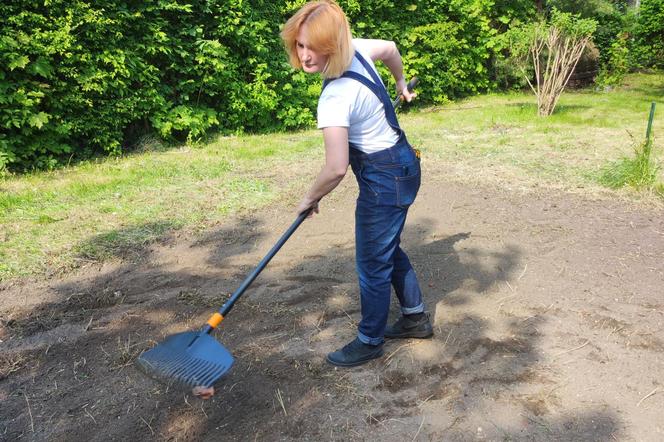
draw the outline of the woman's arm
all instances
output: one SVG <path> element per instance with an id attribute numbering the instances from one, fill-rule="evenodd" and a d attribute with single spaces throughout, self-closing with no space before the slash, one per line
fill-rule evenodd
<path id="1" fill-rule="evenodd" d="M 373 61 L 380 60 L 386 65 L 392 74 L 396 81 L 397 92 L 402 94 L 406 101 L 410 102 L 416 95 L 416 94 L 407 90 L 407 83 L 404 78 L 402 58 L 396 44 L 392 41 L 372 39 L 373 40 L 366 40 L 369 54 Z"/>
<path id="2" fill-rule="evenodd" d="M 327 127 L 323 129 L 323 133 L 326 155 L 325 160 L 325 164 L 319 173 L 314 183 L 307 193 L 297 208 L 298 215 L 313 206 L 314 212 L 318 214 L 318 201 L 333 190 L 343 179 L 347 171 L 349 163 L 348 152 L 348 128 L 344 127 Z"/>

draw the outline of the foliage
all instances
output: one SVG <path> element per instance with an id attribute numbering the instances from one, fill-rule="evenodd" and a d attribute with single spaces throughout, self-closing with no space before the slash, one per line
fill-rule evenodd
<path id="1" fill-rule="evenodd" d="M 625 32 L 629 26 L 631 14 L 628 0 L 548 0 L 547 7 L 551 10 L 554 8 L 560 11 L 574 14 L 584 18 L 594 19 L 597 23 L 597 27 L 596 31 L 593 35 L 593 40 L 595 44 L 599 49 L 601 54 L 608 52 L 616 37 Z"/>
<path id="2" fill-rule="evenodd" d="M 164 0 L 131 2 L 76 0 L 47 0 L 43 2 L 11 0 L 0 9 L 0 128 L 0 167 L 16 170 L 47 168 L 97 155 L 120 154 L 147 133 L 154 131 L 168 141 L 197 141 L 213 130 L 225 133 L 261 132 L 313 126 L 321 79 L 294 71 L 287 63 L 279 36 L 280 25 L 305 1 L 231 0 Z M 349 16 L 356 36 L 394 39 L 402 49 L 409 75 L 418 74 L 422 80 L 421 103 L 437 103 L 495 87 L 493 67 L 501 58 L 493 48 L 493 37 L 514 22 L 532 17 L 533 6 L 527 0 L 431 0 L 420 2 L 393 3 L 382 0 L 343 0 L 339 2 Z"/>
<path id="3" fill-rule="evenodd" d="M 420 78 L 422 91 L 427 91 L 420 94 L 421 103 L 441 103 L 451 99 L 486 90 L 490 87 L 490 57 L 492 53 L 489 42 L 496 31 L 492 26 L 494 0 L 431 0 L 402 4 L 380 0 L 362 1 L 346 0 L 339 3 L 347 13 L 356 37 L 389 39 L 396 42 L 403 56 L 407 75 L 416 75 Z M 387 71 L 383 70 L 384 78 L 388 79 Z"/>
<path id="4" fill-rule="evenodd" d="M 599 16 L 611 14 L 616 8 L 626 4 L 628 1 L 604 0 L 547 0 L 546 5 L 549 10 L 557 9 L 557 10 L 574 14 L 586 18 L 595 18 Z"/>
<path id="5" fill-rule="evenodd" d="M 435 103 L 445 102 L 450 98 L 458 97 L 488 89 L 489 85 L 489 78 L 487 74 L 487 63 L 490 53 L 486 47 L 492 33 L 486 22 L 479 23 L 480 30 L 477 35 L 483 42 L 471 42 L 464 31 L 464 27 L 457 23 L 447 21 L 415 27 L 402 45 L 408 56 L 409 72 L 418 76 L 423 83 L 427 85 L 427 94 L 429 99 Z"/>
<path id="6" fill-rule="evenodd" d="M 584 18 L 592 18 L 598 22 L 598 27 L 593 37 L 595 44 L 600 48 L 603 75 L 599 79 L 603 81 L 609 78 L 609 83 L 616 81 L 623 74 L 611 72 L 616 63 L 616 51 L 626 52 L 629 67 L 633 68 L 650 67 L 664 67 L 664 23 L 664 0 L 640 0 L 638 7 L 632 2 L 625 0 L 548 0 L 546 5 L 550 8 L 556 8 L 562 11 L 578 14 Z M 622 59 L 617 64 L 623 64 Z M 628 39 L 624 41 L 627 33 Z"/>
<path id="7" fill-rule="evenodd" d="M 287 63 L 279 36 L 280 25 L 306 0 L 139 0 L 134 2 L 77 0 L 9 0 L 0 9 L 0 163 L 0 170 L 24 170 L 48 168 L 97 155 L 118 155 L 147 133 L 154 132 L 169 141 L 197 141 L 213 130 L 223 133 L 262 132 L 310 127 L 314 124 L 316 102 L 320 89 L 320 78 L 294 71 Z M 533 19 L 537 5 L 528 0 L 431 0 L 402 2 L 339 0 L 351 22 L 355 36 L 394 39 L 400 47 L 408 74 L 421 76 L 420 104 L 440 102 L 519 83 L 500 36 L 508 29 Z M 631 41 L 638 43 L 634 52 L 639 60 L 652 60 L 661 48 L 660 22 L 654 14 L 663 0 L 644 0 L 638 28 Z"/>
<path id="8" fill-rule="evenodd" d="M 627 34 L 622 34 L 611 45 L 607 59 L 603 66 L 601 67 L 600 72 L 596 80 L 596 84 L 601 88 L 612 87 L 619 86 L 629 71 L 629 64 L 628 55 L 629 55 Z"/>
<path id="9" fill-rule="evenodd" d="M 517 64 L 521 66 L 527 81 L 537 98 L 539 115 L 550 115 L 555 108 L 557 102 L 572 74 L 577 63 L 596 28 L 596 22 L 591 19 L 582 19 L 578 16 L 562 12 L 554 9 L 548 22 L 543 20 L 519 26 L 512 29 L 505 34 L 505 40 L 509 42 L 509 46 Z M 534 85 L 530 77 L 530 67 L 535 76 Z"/>
<path id="10" fill-rule="evenodd" d="M 264 0 L 205 1 L 103 2 L 51 0 L 44 2 L 12 1 L 0 10 L 3 27 L 0 33 L 0 128 L 0 159 L 12 168 L 49 168 L 65 160 L 84 158 L 98 153 L 117 154 L 134 139 L 153 129 L 167 139 L 195 141 L 211 129 L 232 132 L 299 127 L 311 123 L 311 117 L 292 118 L 291 109 L 301 109 L 303 100 L 311 107 L 312 97 L 296 98 L 274 92 L 290 83 L 301 83 L 285 62 L 277 31 L 283 15 L 271 2 Z"/>
<path id="11" fill-rule="evenodd" d="M 597 85 L 601 88 L 619 85 L 627 71 L 628 51 L 626 38 L 632 25 L 634 13 L 627 0 L 550 0 L 546 3 L 548 8 L 555 8 L 561 11 L 576 14 L 583 18 L 594 19 L 597 23 L 597 28 L 593 35 L 593 43 L 599 51 L 599 74 L 595 78 Z M 597 67 L 593 73 L 597 75 Z"/>
<path id="12" fill-rule="evenodd" d="M 642 0 L 636 19 L 636 22 L 632 30 L 633 37 L 630 48 L 630 56 L 631 64 L 636 67 L 652 67 L 662 69 L 664 68 L 664 0 Z"/>

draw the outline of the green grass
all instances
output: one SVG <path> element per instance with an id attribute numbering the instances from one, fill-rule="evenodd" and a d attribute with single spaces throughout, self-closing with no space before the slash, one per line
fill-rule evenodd
<path id="1" fill-rule="evenodd" d="M 566 92 L 561 98 L 554 114 L 548 117 L 538 117 L 534 95 L 525 93 L 495 94 L 474 97 L 466 100 L 412 114 L 406 122 L 410 140 L 421 149 L 430 160 L 440 161 L 450 174 L 473 181 L 499 180 L 517 180 L 528 185 L 534 184 L 572 189 L 601 186 L 600 171 L 610 162 L 631 154 L 635 144 L 644 140 L 651 101 L 660 101 L 654 124 L 655 142 L 653 153 L 655 159 L 661 158 L 662 144 L 656 136 L 664 131 L 664 105 L 661 101 L 664 94 L 664 73 L 657 74 L 628 76 L 624 86 L 608 93 L 588 90 Z"/>
<path id="2" fill-rule="evenodd" d="M 117 158 L 88 162 L 56 171 L 0 178 L 0 280 L 67 270 L 82 262 L 139 256 L 148 245 L 176 229 L 203 230 L 239 211 L 256 210 L 279 199 L 291 205 L 312 179 L 323 160 L 321 137 L 317 130 L 298 133 L 232 137 L 221 137 L 209 144 L 168 150 L 156 149 Z M 412 143 L 423 151 L 425 171 L 452 179 L 493 185 L 550 187 L 585 192 L 603 192 L 630 198 L 643 198 L 640 194 L 622 190 L 601 190 L 612 187 L 605 180 L 606 168 L 634 155 L 633 147 L 643 142 L 651 100 L 659 101 L 653 128 L 652 160 L 656 165 L 662 157 L 661 135 L 664 130 L 664 73 L 628 76 L 624 86 L 608 93 L 587 90 L 564 93 L 553 116 L 538 118 L 534 95 L 527 93 L 491 94 L 405 114 L 400 118 Z M 654 180 L 654 189 L 661 189 L 661 168 Z"/>
<path id="3" fill-rule="evenodd" d="M 148 244 L 171 230 L 183 228 L 201 229 L 239 210 L 256 209 L 278 197 L 280 190 L 289 188 L 295 182 L 279 174 L 280 170 L 290 172 L 290 166 L 303 158 L 311 158 L 322 142 L 315 131 L 301 133 L 238 137 L 221 137 L 215 142 L 199 147 L 183 147 L 175 150 L 145 152 L 124 157 L 86 163 L 56 171 L 3 178 L 0 183 L 0 280 L 70 268 L 82 261 L 98 261 L 138 254 Z"/>
<path id="4" fill-rule="evenodd" d="M 624 157 L 607 165 L 602 172 L 599 181 L 603 184 L 614 189 L 629 186 L 635 189 L 640 190 L 658 191 L 661 187 L 661 183 L 657 183 L 658 174 L 661 167 L 652 159 L 652 140 L 648 140 L 635 148 L 633 157 Z"/>

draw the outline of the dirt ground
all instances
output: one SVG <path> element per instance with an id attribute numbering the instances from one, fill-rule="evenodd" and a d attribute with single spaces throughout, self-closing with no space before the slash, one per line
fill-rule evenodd
<path id="1" fill-rule="evenodd" d="M 316 218 L 305 222 L 250 288 L 214 335 L 237 358 L 234 367 L 217 385 L 217 394 L 209 402 L 192 397 L 187 390 L 169 387 L 145 376 L 134 363 L 138 354 L 171 333 L 200 328 L 295 218 L 279 204 L 235 219 L 200 234 L 178 234 L 115 263 L 83 265 L 76 273 L 54 278 L 6 284 L 0 288 L 0 440 L 98 441 L 155 440 L 191 441 L 236 440 L 375 440 L 386 441 L 535 440 L 664 441 L 664 211 L 604 197 L 591 197 L 538 188 L 480 187 L 446 179 L 442 171 L 429 170 L 418 200 L 411 210 L 403 241 L 418 273 L 436 333 L 432 340 L 387 341 L 385 357 L 354 369 L 336 369 L 326 363 L 323 356 L 353 338 L 360 315 L 353 259 L 353 210 L 355 186 L 350 175 Z"/>

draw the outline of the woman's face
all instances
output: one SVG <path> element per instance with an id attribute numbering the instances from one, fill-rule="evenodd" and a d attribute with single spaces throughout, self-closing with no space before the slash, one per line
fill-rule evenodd
<path id="1" fill-rule="evenodd" d="M 300 27 L 296 42 L 297 55 L 302 65 L 303 70 L 308 73 L 318 73 L 322 72 L 326 65 L 328 60 L 328 56 L 320 53 L 312 49 L 309 45 L 307 34 L 307 25 L 305 23 Z"/>

